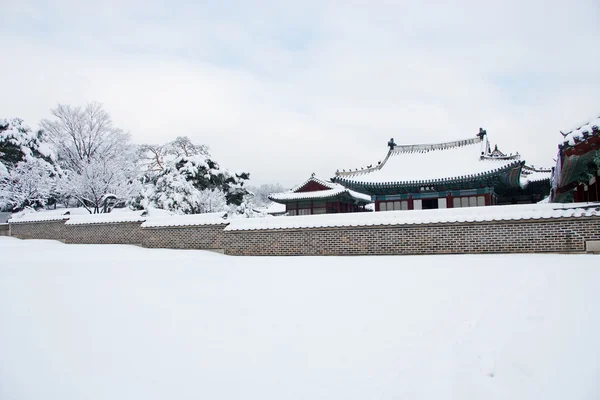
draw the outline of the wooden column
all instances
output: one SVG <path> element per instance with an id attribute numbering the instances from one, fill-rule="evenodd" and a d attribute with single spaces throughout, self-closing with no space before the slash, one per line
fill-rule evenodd
<path id="1" fill-rule="evenodd" d="M 314 214 L 313 209 L 313 200 L 311 200 L 310 209 L 311 210 L 310 213 L 312 215 Z"/>
<path id="2" fill-rule="evenodd" d="M 447 192 L 446 197 L 446 208 L 453 208 L 453 199 L 451 193 L 452 192 Z"/>
<path id="3" fill-rule="evenodd" d="M 492 205 L 492 200 L 491 196 L 493 196 L 489 193 L 484 195 L 485 201 L 485 206 L 489 206 Z"/>
<path id="4" fill-rule="evenodd" d="M 409 195 L 408 202 L 408 210 L 414 210 L 414 203 L 412 195 Z"/>

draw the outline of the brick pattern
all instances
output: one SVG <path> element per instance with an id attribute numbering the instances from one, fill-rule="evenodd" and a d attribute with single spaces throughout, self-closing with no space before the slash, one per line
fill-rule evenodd
<path id="1" fill-rule="evenodd" d="M 0 224 L 0 236 L 9 236 L 9 224 Z"/>
<path id="2" fill-rule="evenodd" d="M 66 242 L 77 244 L 127 244 L 142 245 L 142 241 L 141 222 L 127 222 L 125 223 L 113 223 L 99 224 L 77 225 L 66 225 Z"/>
<path id="3" fill-rule="evenodd" d="M 60 220 L 58 221 L 30 222 L 31 223 L 10 223 L 10 235 L 22 239 L 47 239 L 65 241 L 66 237 L 65 220 Z"/>
<path id="4" fill-rule="evenodd" d="M 223 241 L 224 233 L 223 229 L 228 225 L 224 224 L 222 225 L 213 225 L 173 227 L 142 228 L 143 244 L 144 247 L 157 248 L 193 249 L 224 249 L 224 245 Z"/>
<path id="5" fill-rule="evenodd" d="M 235 255 L 389 255 L 414 254 L 452 254 L 497 253 L 584 252 L 586 240 L 600 240 L 600 218 L 595 218 L 476 223 L 451 223 L 445 224 L 400 226 L 303 229 L 279 231 L 226 231 L 226 254 Z"/>
<path id="6" fill-rule="evenodd" d="M 314 255 L 378 255 L 433 254 L 508 253 L 538 253 L 585 252 L 586 241 L 600 240 L 600 217 L 521 221 L 510 221 L 432 224 L 428 225 L 295 229 L 291 230 L 225 231 L 225 225 L 143 228 L 139 222 L 81 225 L 66 225 L 61 221 L 10 224 L 11 235 L 25 239 L 54 239 L 72 243 L 133 244 L 156 248 L 205 249 L 223 249 L 226 254 L 255 256 Z"/>

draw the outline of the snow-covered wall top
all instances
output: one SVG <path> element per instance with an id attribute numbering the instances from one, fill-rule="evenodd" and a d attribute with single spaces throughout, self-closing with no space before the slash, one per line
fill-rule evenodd
<path id="1" fill-rule="evenodd" d="M 50 210 L 46 210 L 37 212 L 33 211 L 28 211 L 17 213 L 12 215 L 8 222 L 11 223 L 39 222 L 52 221 L 67 220 L 74 215 L 89 215 L 88 211 L 81 208 L 67 209 Z"/>
<path id="2" fill-rule="evenodd" d="M 111 213 L 95 214 L 91 214 L 86 210 L 82 208 L 74 208 L 72 209 L 46 210 L 35 212 L 19 213 L 12 216 L 9 222 L 14 223 L 40 222 L 65 220 L 67 225 L 80 225 L 114 223 L 133 222 L 143 222 L 142 227 L 192 226 L 197 225 L 207 225 L 226 224 L 229 222 L 224 219 L 227 213 L 223 212 L 192 215 L 176 215 L 166 211 L 153 209 L 148 214 L 143 211 L 134 211 L 126 209 L 114 209 Z"/>
<path id="3" fill-rule="evenodd" d="M 166 227 L 189 226 L 214 225 L 225 224 L 229 223 L 225 218 L 228 213 L 222 212 L 218 212 L 216 213 L 212 213 L 189 215 L 156 216 L 158 217 L 149 216 L 142 225 L 143 228 L 156 227 Z"/>
<path id="4" fill-rule="evenodd" d="M 475 222 L 556 218 L 571 217 L 600 216 L 600 203 L 581 203 L 577 204 L 534 204 L 445 209 L 377 212 L 315 215 L 256 219 L 242 219 L 234 220 L 224 229 L 230 231 L 255 230 L 295 229 L 304 228 L 321 228 L 363 226 L 404 225 L 461 222 Z"/>
<path id="5" fill-rule="evenodd" d="M 147 219 L 142 215 L 144 211 L 131 211 L 115 212 L 98 214 L 78 215 L 71 216 L 66 223 L 66 225 L 79 225 L 98 224 L 111 223 L 134 222 L 142 222 Z"/>

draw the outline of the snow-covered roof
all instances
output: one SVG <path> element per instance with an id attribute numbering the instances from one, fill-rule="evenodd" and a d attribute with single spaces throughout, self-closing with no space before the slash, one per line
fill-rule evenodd
<path id="1" fill-rule="evenodd" d="M 286 192 L 280 193 L 274 193 L 269 195 L 269 199 L 278 202 L 301 201 L 319 199 L 328 199 L 343 195 L 346 195 L 356 200 L 363 202 L 371 202 L 371 197 L 367 195 L 348 189 L 340 184 L 331 182 L 312 176 L 308 180 L 301 184 Z M 302 192 L 296 192 L 300 189 L 312 181 L 330 189 Z"/>
<path id="2" fill-rule="evenodd" d="M 526 186 L 530 183 L 543 181 L 547 180 L 550 181 L 552 173 L 551 171 L 538 171 L 527 174 L 522 174 L 520 180 L 522 188 Z"/>
<path id="3" fill-rule="evenodd" d="M 307 180 L 289 190 L 289 192 L 295 192 L 311 182 L 314 182 L 328 188 L 333 189 L 340 186 L 330 181 L 316 177 L 314 173 Z"/>
<path id="4" fill-rule="evenodd" d="M 230 231 L 251 230 L 267 230 L 313 228 L 325 228 L 355 226 L 372 226 L 405 225 L 464 222 L 475 222 L 544 219 L 571 217 L 600 217 L 600 203 L 557 204 L 552 202 L 547 204 L 533 204 L 479 207 L 401 211 L 395 211 L 363 213 L 326 214 L 320 215 L 298 216 L 291 218 L 278 218 L 235 220 L 225 229 Z"/>
<path id="5" fill-rule="evenodd" d="M 123 211 L 121 212 L 114 210 L 108 213 L 81 215 L 71 215 L 65 225 L 78 225 L 99 224 L 112 223 L 135 222 L 143 222 L 147 218 L 141 215 L 145 212 L 143 211 Z"/>
<path id="6" fill-rule="evenodd" d="M 479 136 L 475 138 L 443 143 L 414 145 L 395 145 L 391 147 L 385 159 L 375 167 L 371 166 L 360 170 L 336 172 L 336 181 L 341 183 L 350 182 L 372 184 L 409 184 L 414 185 L 434 183 L 440 181 L 462 180 L 477 177 L 481 177 L 517 167 L 523 164 L 518 155 L 495 157 L 490 151 L 487 137 L 483 134 L 484 139 Z"/>
<path id="7" fill-rule="evenodd" d="M 148 216 L 145 222 L 141 225 L 142 228 L 161 227 L 195 226 L 227 224 L 229 223 L 225 218 L 227 214 L 226 212 L 219 212 L 215 213 L 211 213 L 187 215 L 158 216 L 156 217 Z"/>
<path id="8" fill-rule="evenodd" d="M 348 189 L 339 184 L 339 188 L 325 190 L 306 192 L 302 192 L 298 193 L 290 192 L 272 194 L 268 197 L 274 201 L 298 201 L 316 199 L 326 199 L 336 197 L 345 193 L 358 200 L 367 202 L 371 202 L 371 197 Z"/>
<path id="9" fill-rule="evenodd" d="M 568 141 L 568 145 L 575 145 L 576 143 L 584 138 L 584 136 L 595 134 L 600 134 L 600 117 L 593 119 L 589 122 L 582 125 L 575 129 L 563 134 L 564 136 L 564 141 Z"/>

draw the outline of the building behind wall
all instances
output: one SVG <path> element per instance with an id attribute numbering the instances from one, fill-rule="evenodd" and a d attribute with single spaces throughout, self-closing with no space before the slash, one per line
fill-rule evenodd
<path id="1" fill-rule="evenodd" d="M 551 202 L 585 202 L 600 201 L 600 117 L 573 130 L 563 134 L 564 140 L 559 146 L 555 168 L 553 172 L 551 198 Z"/>
<path id="2" fill-rule="evenodd" d="M 519 154 L 505 154 L 496 147 L 492 150 L 485 130 L 481 129 L 475 137 L 457 141 L 431 144 L 397 145 L 392 138 L 388 143 L 388 152 L 383 160 L 374 165 L 349 171 L 337 171 L 334 181 L 353 190 L 370 195 L 377 211 L 471 207 L 501 204 L 533 203 L 542 199 L 549 189 L 550 170 L 539 170 L 532 168 L 523 173 L 525 163 Z M 522 178 L 537 173 L 537 181 Z"/>
<path id="3" fill-rule="evenodd" d="M 287 215 L 301 215 L 324 214 L 358 212 L 362 212 L 367 211 L 365 206 L 371 202 L 370 196 L 353 191 L 341 185 L 318 178 L 313 174 L 307 181 L 286 192 L 280 193 L 274 193 L 269 195 L 269 199 L 277 203 L 284 204 L 286 208 Z"/>

